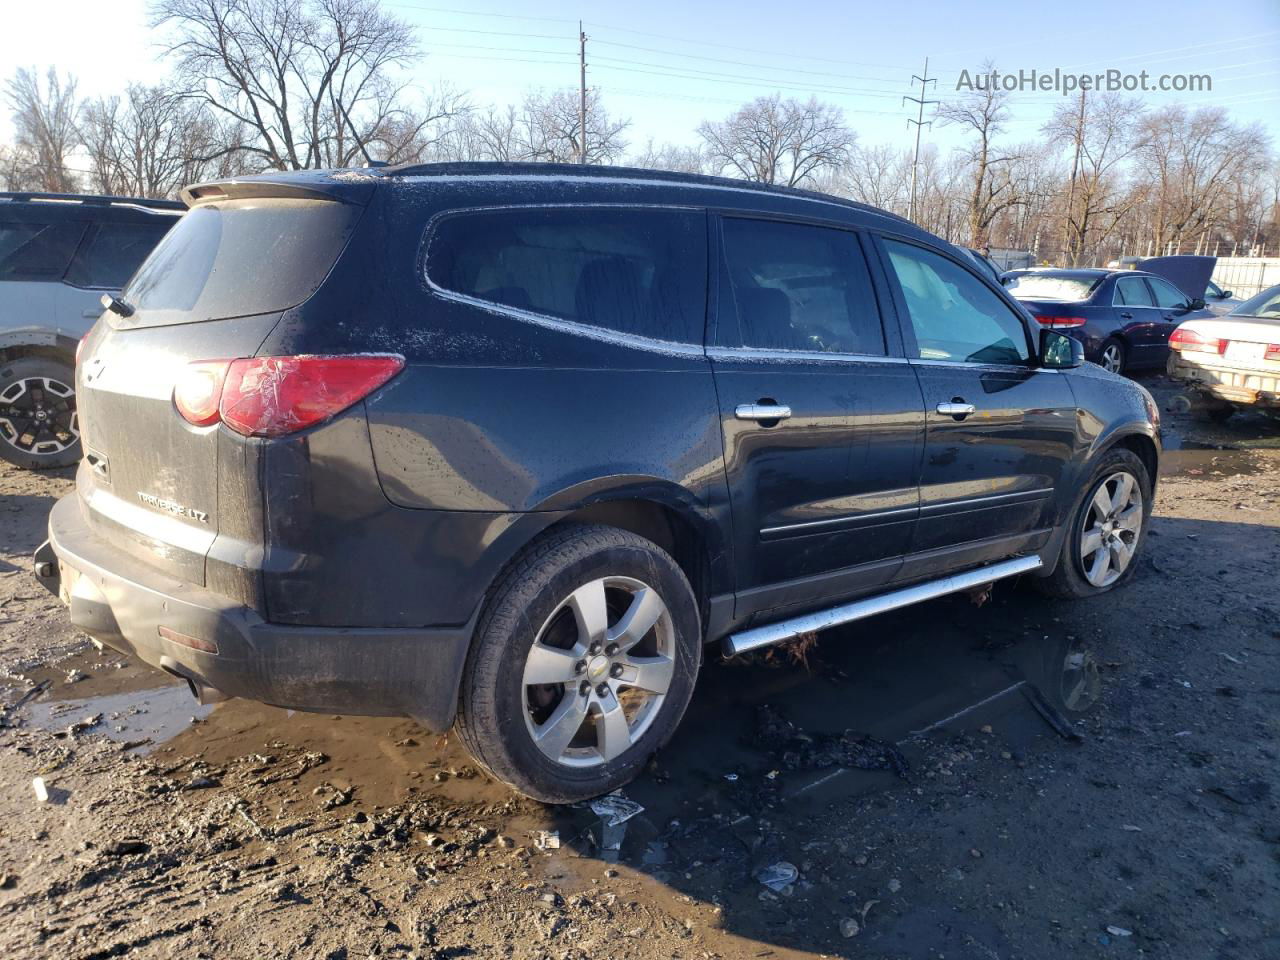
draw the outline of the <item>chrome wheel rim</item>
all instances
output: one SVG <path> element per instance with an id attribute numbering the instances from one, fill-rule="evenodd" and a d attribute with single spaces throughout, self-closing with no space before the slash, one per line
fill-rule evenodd
<path id="1" fill-rule="evenodd" d="M 671 614 L 655 588 L 633 578 L 617 576 L 593 580 L 577 588 L 557 606 L 539 631 L 527 655 L 522 676 L 523 710 L 527 731 L 540 752 L 555 763 L 570 767 L 595 767 L 617 759 L 650 729 L 664 702 L 674 676 L 675 634 Z"/>
<path id="2" fill-rule="evenodd" d="M 1110 344 L 1104 348 L 1101 357 L 1101 366 L 1110 372 L 1119 373 L 1122 365 L 1122 357 L 1120 348 L 1114 344 Z"/>
<path id="3" fill-rule="evenodd" d="M 66 450 L 79 441 L 78 418 L 73 387 L 53 378 L 29 377 L 11 383 L 0 395 L 0 437 L 12 447 L 25 454 L 51 457 Z"/>
<path id="4" fill-rule="evenodd" d="M 1080 558 L 1084 575 L 1088 582 L 1095 587 L 1108 587 L 1120 578 L 1131 563 L 1139 541 L 1143 519 L 1143 501 L 1140 486 L 1132 474 L 1122 470 L 1109 476 L 1097 487 L 1085 511 L 1081 529 Z"/>

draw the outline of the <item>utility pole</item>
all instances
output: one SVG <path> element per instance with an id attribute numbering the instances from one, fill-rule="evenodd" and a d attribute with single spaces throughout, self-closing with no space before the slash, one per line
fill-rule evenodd
<path id="1" fill-rule="evenodd" d="M 935 104 L 939 101 L 925 99 L 927 84 L 934 83 L 936 88 L 936 78 L 928 78 L 928 57 L 925 58 L 923 75 L 912 75 L 912 82 L 919 81 L 921 85 L 921 98 L 903 97 L 903 102 L 915 102 L 918 106 L 918 117 L 913 120 L 908 118 L 908 125 L 914 124 L 916 128 L 915 147 L 911 172 L 911 180 L 908 219 L 914 222 L 916 217 L 917 171 L 919 159 L 921 131 L 924 125 L 923 116 L 924 107 L 928 104 Z M 932 121 L 927 122 L 931 126 Z"/>
<path id="2" fill-rule="evenodd" d="M 1070 181 L 1068 200 L 1063 223 L 1063 260 L 1065 265 L 1075 266 L 1079 251 L 1072 251 L 1071 240 L 1072 219 L 1074 210 L 1074 196 L 1082 149 L 1086 105 L 1085 92 L 1082 88 L 1080 95 L 1080 100 L 1075 137 L 1075 151 Z"/>
<path id="3" fill-rule="evenodd" d="M 580 143 L 579 148 L 579 164 L 585 164 L 587 160 L 586 89 L 586 66 L 585 57 L 586 37 L 580 20 L 579 25 L 580 57 L 579 118 Z"/>

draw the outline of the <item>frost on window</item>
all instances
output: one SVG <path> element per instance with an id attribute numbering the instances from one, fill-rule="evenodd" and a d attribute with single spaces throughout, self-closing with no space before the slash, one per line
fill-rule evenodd
<path id="1" fill-rule="evenodd" d="M 427 275 L 438 287 L 499 304 L 655 340 L 701 343 L 705 302 L 705 222 L 702 214 L 685 211 L 561 208 L 529 208 L 450 215 L 437 224 L 428 249 Z"/>

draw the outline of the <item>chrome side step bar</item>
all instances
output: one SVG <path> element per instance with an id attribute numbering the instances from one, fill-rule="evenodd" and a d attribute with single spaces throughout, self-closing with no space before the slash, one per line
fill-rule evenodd
<path id="1" fill-rule="evenodd" d="M 1043 564 L 1037 555 L 1018 557 L 995 564 L 815 612 L 750 629 L 726 637 L 722 643 L 723 654 L 730 656 L 783 642 L 801 634 L 825 629 L 865 618 L 1038 569 Z"/>

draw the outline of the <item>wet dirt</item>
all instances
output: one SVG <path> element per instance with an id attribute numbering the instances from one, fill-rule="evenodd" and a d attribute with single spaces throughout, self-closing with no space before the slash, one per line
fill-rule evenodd
<path id="1" fill-rule="evenodd" d="M 1263 424 L 1214 425 L 1165 414 L 1169 439 L 1150 536 L 1131 586 L 1080 604 L 1048 601 L 1018 584 L 1001 584 L 983 607 L 956 596 L 825 633 L 807 661 L 709 658 L 677 738 L 623 794 L 644 809 L 614 825 L 585 805 L 549 809 L 484 778 L 453 738 L 431 736 L 407 720 L 304 714 L 236 700 L 204 709 L 170 678 L 78 638 L 26 570 L 48 508 L 70 479 L 0 470 L 0 855 L 0 955 L 8 957 L 190 956 L 387 957 L 748 957 L 1073 958 L 1124 954 L 1176 958 L 1280 957 L 1280 756 L 1280 609 L 1274 572 L 1280 564 L 1280 459 Z M 901 750 L 906 772 L 815 763 L 803 742 L 759 735 L 778 715 L 818 748 L 852 738 Z M 796 879 L 775 890 L 758 881 L 764 868 L 792 864 Z M 59 794 L 41 804 L 30 786 L 37 775 Z M 1163 405 L 1172 393 L 1160 377 L 1145 379 Z"/>

